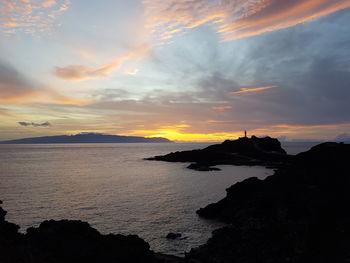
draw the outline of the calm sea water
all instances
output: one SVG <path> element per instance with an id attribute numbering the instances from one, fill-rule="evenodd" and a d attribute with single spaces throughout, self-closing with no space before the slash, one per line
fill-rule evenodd
<path id="1" fill-rule="evenodd" d="M 31 226 L 36 226 L 45 219 L 78 219 L 86 221 L 103 233 L 137 234 L 148 242 L 154 251 L 183 256 L 183 252 L 207 242 L 212 230 L 223 225 L 219 223 L 199 218 L 194 212 L 199 208 L 223 198 L 227 187 L 246 178 L 253 176 L 264 178 L 273 172 L 262 167 L 220 166 L 221 172 L 200 172 L 186 169 L 187 164 L 150 161 L 143 160 L 143 158 L 168 153 L 172 151 L 203 148 L 209 144 L 58 144 L 54 145 L 0 145 L 0 200 L 4 201 L 3 207 L 8 211 L 7 220 L 19 224 L 22 231 Z M 311 145 L 287 145 L 286 149 L 293 154 L 307 149 Z M 168 232 L 181 232 L 184 238 L 180 240 L 169 240 L 165 238 Z"/>

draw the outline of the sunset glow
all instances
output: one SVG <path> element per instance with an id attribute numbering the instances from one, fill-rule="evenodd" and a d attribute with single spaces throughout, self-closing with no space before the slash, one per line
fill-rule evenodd
<path id="1" fill-rule="evenodd" d="M 176 141 L 219 141 L 240 137 L 245 129 L 251 135 L 270 135 L 288 140 L 307 139 L 333 140 L 340 134 L 350 134 L 350 107 L 348 101 L 350 94 L 350 52 L 348 47 L 350 32 L 350 0 L 300 0 L 292 1 L 258 0 L 249 1 L 241 0 L 164 0 L 99 1 L 69 0 L 12 0 L 0 2 L 0 141 L 26 137 L 92 132 L 151 137 L 164 137 Z M 50 123 L 50 125 L 18 125 L 21 123 Z"/>

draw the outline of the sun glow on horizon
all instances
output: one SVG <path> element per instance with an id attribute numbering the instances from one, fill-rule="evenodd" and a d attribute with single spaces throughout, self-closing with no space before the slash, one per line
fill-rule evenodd
<path id="1" fill-rule="evenodd" d="M 236 139 L 242 136 L 242 133 L 212 133 L 208 134 L 192 133 L 184 133 L 174 130 L 158 130 L 152 131 L 142 130 L 138 130 L 140 131 L 135 131 L 135 134 L 140 134 L 140 136 L 142 136 L 150 138 L 157 137 L 161 137 L 166 138 L 172 141 L 183 142 L 214 142 L 223 141 L 229 139 Z M 148 135 L 151 134 L 153 135 Z"/>

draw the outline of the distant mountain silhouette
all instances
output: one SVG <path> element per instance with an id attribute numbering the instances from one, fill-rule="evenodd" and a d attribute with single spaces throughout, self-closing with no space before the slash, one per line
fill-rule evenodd
<path id="1" fill-rule="evenodd" d="M 47 136 L 41 137 L 29 138 L 17 139 L 15 140 L 1 141 L 0 144 L 49 144 L 70 143 L 166 143 L 173 142 L 167 139 L 159 137 L 151 138 L 140 137 L 132 136 L 128 136 L 112 135 L 97 133 L 79 133 L 81 134 L 71 135 Z"/>

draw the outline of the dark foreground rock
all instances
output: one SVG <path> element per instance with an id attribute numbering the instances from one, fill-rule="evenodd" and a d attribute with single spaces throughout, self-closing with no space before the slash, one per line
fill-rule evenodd
<path id="1" fill-rule="evenodd" d="M 187 168 L 198 171 L 218 171 L 222 170 L 220 168 L 208 166 L 208 164 L 197 163 L 193 163 L 189 165 L 188 164 Z"/>
<path id="2" fill-rule="evenodd" d="M 86 222 L 65 220 L 57 221 L 51 220 L 42 222 L 38 228 L 29 228 L 26 234 L 19 234 L 17 225 L 5 221 L 5 216 L 6 212 L 0 206 L 0 263 L 7 263 L 78 263 L 82 262 L 86 263 L 93 262 L 128 262 L 132 263 L 137 262 L 143 263 L 178 262 L 183 262 L 183 259 L 177 257 L 158 254 L 151 251 L 148 244 L 136 235 L 130 235 L 126 236 L 113 234 L 103 235 L 93 228 Z"/>
<path id="3" fill-rule="evenodd" d="M 156 156 L 151 158 L 147 158 L 147 160 L 153 160 L 173 162 L 192 162 L 193 164 L 189 165 L 188 168 L 203 171 L 220 170 L 217 168 L 210 167 L 212 166 L 223 164 L 244 165 L 259 165 L 273 167 L 280 167 L 290 160 L 292 159 L 281 147 L 280 142 L 276 139 L 268 137 L 260 138 L 253 136 L 251 138 L 243 137 L 233 141 L 227 140 L 220 144 L 212 145 L 200 150 L 196 150 L 176 152 L 161 156 Z"/>
<path id="4" fill-rule="evenodd" d="M 228 262 L 247 263 L 263 262 L 276 263 L 291 262 L 295 263 L 308 262 L 327 262 L 331 263 L 344 262 L 350 262 L 350 215 L 349 211 L 350 197 L 350 174 L 349 170 L 350 145 L 334 143 L 325 143 L 314 147 L 307 152 L 298 154 L 295 158 L 294 162 L 287 167 L 277 170 L 275 174 L 263 180 L 255 178 L 250 178 L 227 189 L 227 196 L 218 202 L 196 211 L 202 217 L 220 220 L 231 224 L 227 227 L 214 231 L 211 239 L 204 245 L 191 251 L 185 256 L 189 260 L 205 263 L 209 262 L 224 263 Z"/>

